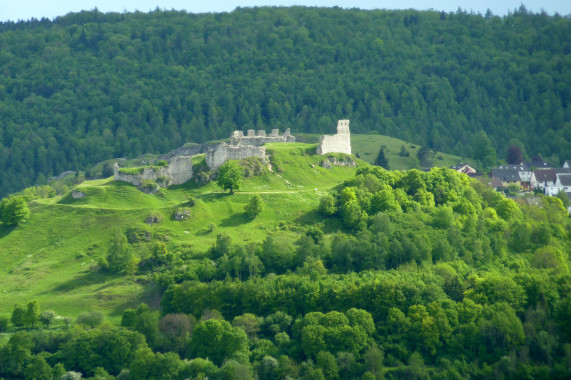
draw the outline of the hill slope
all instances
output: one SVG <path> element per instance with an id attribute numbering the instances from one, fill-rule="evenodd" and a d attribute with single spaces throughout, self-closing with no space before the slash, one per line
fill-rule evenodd
<path id="1" fill-rule="evenodd" d="M 570 286 L 571 219 L 559 198 L 530 195 L 512 200 L 477 181 L 449 169 L 389 171 L 344 154 L 317 156 L 315 144 L 267 144 L 270 160 L 247 159 L 240 161 L 245 173 L 254 173 L 235 194 L 223 193 L 213 184 L 188 183 L 149 195 L 110 179 L 87 181 L 75 188 L 87 196 L 77 199 L 72 194 L 31 202 L 32 219 L 12 229 L 0 225 L 0 330 L 0 374 L 6 378 L 45 377 L 70 369 L 95 377 L 124 376 L 140 379 L 164 377 L 180 379 L 197 377 L 222 378 L 326 378 L 390 378 L 493 378 L 569 378 L 571 367 L 566 354 L 570 340 L 571 303 Z M 266 208 L 253 219 L 245 215 L 245 206 L 254 196 L 261 198 Z M 79 316 L 70 320 L 38 325 L 49 316 Z"/>
<path id="2" fill-rule="evenodd" d="M 375 131 L 447 152 L 479 159 L 487 166 L 495 160 L 488 147 L 497 148 L 497 156 L 503 158 L 506 146 L 519 140 L 530 156 L 539 153 L 556 161 L 571 158 L 570 118 L 571 20 L 567 17 L 528 13 L 524 7 L 503 18 L 470 14 L 462 11 L 449 14 L 430 11 L 371 11 L 295 7 L 238 9 L 231 13 L 194 15 L 181 12 L 106 14 L 94 10 L 49 20 L 0 24 L 0 101 L 0 196 L 43 181 L 48 175 L 86 167 L 112 157 L 133 157 L 143 153 L 164 152 L 190 141 L 198 143 L 228 136 L 232 130 L 290 128 L 292 132 L 329 133 L 338 119 L 350 118 L 353 133 Z"/>
<path id="3" fill-rule="evenodd" d="M 84 198 L 74 199 L 69 192 L 66 196 L 33 201 L 31 205 L 32 216 L 28 222 L 12 229 L 0 226 L 0 290 L 3 299 L 0 315 L 10 312 L 16 302 L 36 298 L 45 308 L 57 310 L 58 314 L 73 316 L 86 309 L 103 310 L 113 318 L 127 306 L 136 304 L 143 299 L 149 302 L 154 293 L 153 287 L 129 277 L 102 273 L 97 270 L 99 259 L 106 254 L 110 241 L 117 233 L 135 236 L 133 249 L 139 257 L 150 255 L 148 241 L 165 241 L 170 252 L 203 252 L 213 245 L 217 234 L 222 233 L 242 242 L 262 241 L 269 232 L 278 232 L 286 240 L 293 240 L 303 224 L 316 222 L 318 218 L 315 212 L 319 198 L 346 179 L 353 177 L 357 167 L 341 166 L 325 169 L 318 165 L 326 157 L 309 155 L 315 152 L 315 145 L 297 144 L 268 144 L 267 151 L 272 155 L 270 171 L 264 167 L 261 174 L 246 179 L 241 189 L 231 196 L 223 192 L 213 182 L 200 188 L 191 182 L 153 195 L 142 193 L 131 185 L 109 179 L 83 182 L 74 189 L 87 194 Z M 253 194 L 260 194 L 266 205 L 265 211 L 252 222 L 244 213 L 244 208 Z M 175 221 L 172 214 L 179 208 L 189 208 L 190 218 L 184 221 Z M 149 226 L 144 223 L 149 216 L 158 217 L 162 222 Z M 192 196 L 197 204 L 191 207 L 187 202 Z"/>

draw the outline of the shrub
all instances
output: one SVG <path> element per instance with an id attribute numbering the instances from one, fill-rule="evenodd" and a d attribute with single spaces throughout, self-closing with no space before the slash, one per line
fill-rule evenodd
<path id="1" fill-rule="evenodd" d="M 264 208 L 264 204 L 263 200 L 260 195 L 256 194 L 251 198 L 249 203 L 245 206 L 245 211 L 248 216 L 249 217 L 253 219 L 254 218 L 262 212 Z"/>
<path id="2" fill-rule="evenodd" d="M 160 187 L 155 181 L 151 180 L 143 180 L 139 188 L 142 191 L 146 193 L 151 194 L 157 192 L 160 188 Z"/>
<path id="3" fill-rule="evenodd" d="M 320 199 L 319 207 L 318 209 L 321 214 L 325 216 L 330 216 L 334 215 L 337 211 L 336 203 L 334 198 L 331 194 L 327 194 Z"/>
<path id="4" fill-rule="evenodd" d="M 16 197 L 4 198 L 0 204 L 0 220 L 5 224 L 10 226 L 13 225 L 17 225 L 20 223 L 24 222 L 29 218 L 31 213 L 28 208 L 27 203 L 23 196 L 14 196 Z"/>
<path id="5" fill-rule="evenodd" d="M 240 187 L 242 181 L 243 175 L 242 169 L 238 162 L 234 160 L 228 160 L 220 167 L 218 177 L 217 184 L 224 190 L 230 190 L 231 194 Z"/>
<path id="6" fill-rule="evenodd" d="M 7 330 L 10 318 L 5 316 L 0 316 L 0 332 L 6 331 Z"/>
<path id="7" fill-rule="evenodd" d="M 97 311 L 92 311 L 94 312 L 84 312 L 78 315 L 77 319 L 77 323 L 80 324 L 94 328 L 102 323 L 104 319 L 104 317 L 102 313 Z"/>

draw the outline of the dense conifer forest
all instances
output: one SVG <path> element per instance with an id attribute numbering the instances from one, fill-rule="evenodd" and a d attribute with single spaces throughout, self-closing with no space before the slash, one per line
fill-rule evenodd
<path id="1" fill-rule="evenodd" d="M 232 130 L 290 128 L 294 132 L 326 132 L 332 129 L 337 119 L 348 118 L 355 133 L 374 131 L 481 161 L 483 167 L 489 167 L 498 159 L 513 142 L 520 142 L 530 156 L 539 153 L 555 162 L 571 157 L 571 38 L 571 21 L 568 16 L 535 14 L 522 7 L 503 17 L 458 12 L 414 11 L 370 11 L 316 8 L 239 8 L 230 13 L 202 14 L 158 10 L 150 13 L 103 14 L 96 9 L 53 19 L 0 23 L 0 195 L 5 195 L 36 183 L 43 184 L 48 176 L 67 170 L 84 169 L 105 159 L 168 151 L 189 141 L 200 142 L 227 137 Z"/>

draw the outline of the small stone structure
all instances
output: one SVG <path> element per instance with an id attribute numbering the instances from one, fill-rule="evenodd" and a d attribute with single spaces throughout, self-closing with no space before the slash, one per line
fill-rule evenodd
<path id="1" fill-rule="evenodd" d="M 288 128 L 281 136 L 278 129 L 273 129 L 268 136 L 264 130 L 258 130 L 257 132 L 254 130 L 248 130 L 245 136 L 243 131 L 234 131 L 231 135 L 230 141 L 230 145 L 249 145 L 260 146 L 266 143 L 277 142 L 295 142 L 295 137 L 290 134 L 290 129 Z"/>
<path id="2" fill-rule="evenodd" d="M 160 167 L 142 168 L 139 174 L 121 173 L 117 163 L 114 164 L 114 180 L 116 180 L 130 183 L 136 186 L 140 186 L 144 180 L 155 180 L 167 178 L 169 183 L 174 185 L 183 184 L 192 178 L 193 174 L 192 164 L 190 156 L 179 156 L 172 158 L 168 166 Z"/>
<path id="3" fill-rule="evenodd" d="M 337 134 L 333 135 L 324 135 L 320 137 L 320 141 L 317 150 L 317 154 L 322 155 L 329 153 L 340 153 L 351 154 L 350 132 L 349 127 L 349 120 L 338 120 L 337 129 Z"/>
<path id="4" fill-rule="evenodd" d="M 295 137 L 290 134 L 289 128 L 280 136 L 278 129 L 273 129 L 268 136 L 264 130 L 254 131 L 256 130 L 248 130 L 245 136 L 243 131 L 235 131 L 231 134 L 230 143 L 222 143 L 206 152 L 206 164 L 212 170 L 216 169 L 222 165 L 226 160 L 240 160 L 249 157 L 259 157 L 265 160 L 266 154 L 266 150 L 264 144 L 272 142 L 295 142 Z"/>

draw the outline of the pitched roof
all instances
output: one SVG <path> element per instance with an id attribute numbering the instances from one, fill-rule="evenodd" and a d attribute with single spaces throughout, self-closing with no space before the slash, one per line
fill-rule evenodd
<path id="1" fill-rule="evenodd" d="M 550 181 L 555 182 L 556 180 L 556 171 L 553 169 L 541 169 L 537 170 L 534 170 L 534 174 L 537 181 L 542 182 Z"/>
<path id="2" fill-rule="evenodd" d="M 543 168 L 548 169 L 546 168 L 551 168 L 551 165 L 548 163 L 542 160 L 540 161 L 536 161 L 526 162 L 525 164 L 530 167 L 539 168 Z"/>
<path id="3" fill-rule="evenodd" d="M 530 168 L 526 163 L 522 163 L 520 164 L 515 164 L 501 165 L 497 168 L 500 169 L 506 169 L 522 171 L 528 171 L 531 169 Z"/>
<path id="4" fill-rule="evenodd" d="M 501 179 L 497 178 L 492 178 L 491 186 L 494 188 L 503 187 L 503 183 L 502 183 Z"/>
<path id="5" fill-rule="evenodd" d="M 503 169 L 496 169 L 492 170 L 492 177 L 494 178 L 498 178 L 503 181 L 508 182 L 514 182 L 521 181 L 520 175 L 519 174 L 519 170 L 515 169 L 507 169 L 501 168 Z"/>

